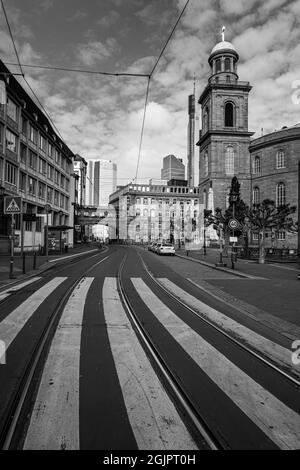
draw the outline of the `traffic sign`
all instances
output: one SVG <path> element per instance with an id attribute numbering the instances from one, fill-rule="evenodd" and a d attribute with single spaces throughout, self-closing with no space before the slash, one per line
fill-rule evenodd
<path id="1" fill-rule="evenodd" d="M 239 223 L 237 219 L 230 219 L 228 223 L 228 225 L 230 229 L 235 230 L 239 227 Z"/>
<path id="2" fill-rule="evenodd" d="M 4 213 L 7 214 L 20 214 L 22 211 L 22 198 L 18 196 L 17 197 L 13 196 L 5 196 L 4 199 Z"/>

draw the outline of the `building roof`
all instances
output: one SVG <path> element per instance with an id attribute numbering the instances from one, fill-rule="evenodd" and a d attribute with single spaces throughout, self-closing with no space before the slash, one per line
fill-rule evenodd
<path id="1" fill-rule="evenodd" d="M 226 50 L 230 50 L 236 52 L 236 50 L 234 46 L 230 42 L 226 41 L 222 41 L 218 43 L 214 46 L 214 47 L 211 52 L 211 55 L 215 53 L 216 52 Z"/>

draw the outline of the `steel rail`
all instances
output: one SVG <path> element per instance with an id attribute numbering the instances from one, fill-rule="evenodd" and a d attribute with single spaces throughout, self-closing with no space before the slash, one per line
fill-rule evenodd
<path id="1" fill-rule="evenodd" d="M 41 335 L 25 368 L 17 389 L 9 405 L 1 426 L 0 433 L 0 449 L 7 450 L 14 448 L 12 446 L 16 430 L 20 420 L 21 414 L 27 399 L 29 389 L 36 374 L 38 366 L 46 345 L 51 342 L 51 335 L 56 324 L 71 294 L 76 287 L 88 273 L 98 265 L 107 260 L 112 255 L 108 255 L 95 263 L 83 272 L 79 278 L 74 281 L 61 298 L 57 306 L 48 321 Z"/>
<path id="2" fill-rule="evenodd" d="M 186 309 L 188 310 L 204 322 L 220 333 L 236 345 L 266 365 L 271 368 L 298 387 L 300 387 L 300 379 L 294 377 L 285 371 L 275 364 L 270 360 L 247 346 L 242 342 L 228 333 L 211 321 L 203 316 L 203 315 L 184 302 L 171 292 L 156 279 L 150 271 L 140 253 L 138 253 L 145 270 L 154 283 L 162 290 L 166 293 L 173 299 Z M 195 286 L 195 285 L 192 281 L 191 284 Z"/>
<path id="3" fill-rule="evenodd" d="M 127 256 L 125 255 L 119 268 L 117 278 L 117 282 L 118 290 L 121 300 L 139 338 L 144 347 L 158 368 L 159 371 L 164 378 L 175 396 L 178 403 L 184 415 L 186 415 L 191 423 L 210 450 L 221 450 L 228 447 L 225 442 L 223 443 L 213 433 L 205 419 L 201 416 L 172 371 L 169 367 L 140 321 L 134 310 L 127 294 L 126 294 L 122 280 L 122 275 Z"/>

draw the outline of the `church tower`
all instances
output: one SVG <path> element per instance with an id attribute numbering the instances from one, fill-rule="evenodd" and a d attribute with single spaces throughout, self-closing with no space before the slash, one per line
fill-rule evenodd
<path id="1" fill-rule="evenodd" d="M 228 196 L 233 176 L 237 176 L 241 186 L 241 195 L 246 203 L 250 203 L 251 181 L 250 155 L 249 150 L 250 138 L 254 133 L 248 131 L 248 96 L 251 89 L 249 82 L 240 81 L 237 72 L 237 67 L 239 56 L 233 45 L 224 39 L 225 26 L 222 30 L 222 40 L 212 50 L 208 60 L 211 72 L 207 85 L 199 99 L 202 117 L 202 129 L 200 133 L 200 139 L 197 144 L 200 148 L 199 177 L 199 185 L 205 207 L 214 210 L 217 206 L 224 210 L 228 205 Z"/>

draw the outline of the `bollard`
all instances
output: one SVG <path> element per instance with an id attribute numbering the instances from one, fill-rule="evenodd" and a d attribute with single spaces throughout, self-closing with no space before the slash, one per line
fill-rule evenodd
<path id="1" fill-rule="evenodd" d="M 10 260 L 10 266 L 9 275 L 9 279 L 15 279 L 13 272 L 14 264 L 14 259 L 11 255 Z"/>
<path id="2" fill-rule="evenodd" d="M 36 268 L 36 252 L 34 252 L 33 261 L 33 270 L 37 269 Z"/>
<path id="3" fill-rule="evenodd" d="M 23 252 L 22 261 L 22 271 L 24 275 L 26 272 L 26 257 L 25 252 Z"/>

